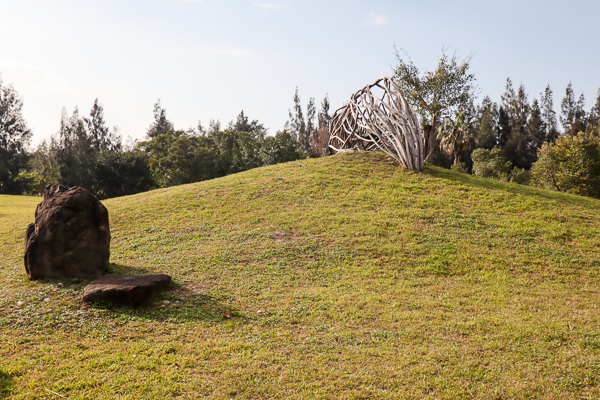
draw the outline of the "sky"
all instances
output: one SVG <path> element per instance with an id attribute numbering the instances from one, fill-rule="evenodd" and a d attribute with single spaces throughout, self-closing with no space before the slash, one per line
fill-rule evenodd
<path id="1" fill-rule="evenodd" d="M 538 1 L 422 0 L 418 1 L 364 0 L 0 0 L 0 71 L 4 84 L 12 84 L 24 101 L 23 114 L 34 133 L 34 145 L 58 132 L 63 106 L 70 113 L 78 106 L 81 115 L 87 115 L 96 97 L 103 106 L 106 125 L 118 127 L 123 138 L 142 139 L 153 120 L 153 106 L 159 98 L 176 130 L 196 127 L 199 121 L 206 127 L 212 118 L 226 124 L 243 111 L 252 120 L 257 119 L 273 134 L 284 128 L 297 86 L 303 105 L 313 96 L 319 104 L 328 93 L 333 111 L 344 104 L 354 92 L 384 76 L 392 76 L 395 63 L 394 46 L 405 51 L 420 70 L 434 70 L 443 48 L 461 58 L 472 55 L 471 70 L 477 78 L 479 102 L 486 94 L 498 102 L 509 76 L 517 87 L 522 82 L 531 102 L 549 84 L 554 92 L 554 107 L 558 114 L 567 83 L 572 82 L 575 94 L 585 94 L 587 111 L 593 104 L 600 86 L 600 2 L 596 0 Z"/>

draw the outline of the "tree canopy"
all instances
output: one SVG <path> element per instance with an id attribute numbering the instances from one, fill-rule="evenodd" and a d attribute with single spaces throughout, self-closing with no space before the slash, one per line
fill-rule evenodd
<path id="1" fill-rule="evenodd" d="M 406 59 L 396 50 L 395 54 L 397 63 L 393 78 L 399 86 L 403 95 L 421 117 L 424 125 L 425 141 L 424 145 L 426 160 L 430 162 L 437 144 L 436 140 L 438 124 L 446 116 L 461 105 L 465 105 L 473 96 L 475 85 L 475 75 L 469 71 L 471 60 L 471 55 L 460 61 L 455 53 L 450 57 L 443 48 L 437 67 L 434 71 L 425 70 L 422 74 L 412 61 L 406 52 L 404 52 Z"/>
<path id="2" fill-rule="evenodd" d="M 20 190 L 17 179 L 16 179 L 21 169 L 26 165 L 27 159 L 27 146 L 29 145 L 32 135 L 22 114 L 23 101 L 13 86 L 4 84 L 0 74 L 0 193 L 13 193 Z"/>

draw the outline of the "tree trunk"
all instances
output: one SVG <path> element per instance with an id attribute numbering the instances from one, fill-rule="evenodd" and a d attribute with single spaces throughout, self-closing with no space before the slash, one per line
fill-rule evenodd
<path id="1" fill-rule="evenodd" d="M 423 127 L 424 135 L 424 151 L 425 157 L 424 161 L 432 163 L 433 159 L 433 155 L 436 142 L 436 115 L 432 119 L 432 125 L 426 125 Z"/>
<path id="2" fill-rule="evenodd" d="M 456 165 L 460 164 L 461 160 L 461 151 L 455 151 L 454 154 L 454 165 Z"/>

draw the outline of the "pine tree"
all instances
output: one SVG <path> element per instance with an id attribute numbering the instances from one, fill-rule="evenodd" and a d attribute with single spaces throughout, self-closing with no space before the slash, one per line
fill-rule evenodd
<path id="1" fill-rule="evenodd" d="M 84 118 L 84 121 L 91 139 L 92 144 L 96 150 L 103 150 L 108 147 L 108 143 L 109 130 L 105 123 L 103 115 L 103 109 L 102 105 L 98 103 L 98 98 L 96 98 L 92 107 L 89 118 Z"/>
<path id="2" fill-rule="evenodd" d="M 285 125 L 289 127 L 290 132 L 295 140 L 299 141 L 301 145 L 301 149 L 304 151 L 303 141 L 305 141 L 306 131 L 306 124 L 303 113 L 301 103 L 300 97 L 298 93 L 298 89 L 297 86 L 293 100 L 294 102 L 294 112 L 289 111 L 289 122 Z"/>
<path id="3" fill-rule="evenodd" d="M 116 151 L 120 150 L 122 146 L 121 142 L 121 138 L 118 134 L 118 129 L 115 127 L 111 133 L 104 120 L 103 111 L 103 106 L 98 102 L 98 98 L 96 98 L 90 112 L 90 117 L 84 119 L 88 134 L 93 146 L 96 151 L 101 151 L 105 150 Z"/>
<path id="4" fill-rule="evenodd" d="M 306 129 L 300 143 L 303 151 L 309 155 L 314 156 L 311 146 L 316 129 L 315 122 L 316 113 L 315 98 L 311 97 L 308 102 L 307 107 Z"/>
<path id="5" fill-rule="evenodd" d="M 91 190 L 93 182 L 93 171 L 96 152 L 91 139 L 86 132 L 84 119 L 80 118 L 77 106 L 70 117 L 63 107 L 60 128 L 58 135 L 56 157 L 58 165 L 60 183 L 70 186 L 79 186 Z"/>
<path id="6" fill-rule="evenodd" d="M 221 124 L 220 120 L 216 120 L 212 119 L 209 122 L 209 127 L 207 131 L 206 136 L 211 137 L 215 135 L 219 132 L 221 131 Z"/>
<path id="7" fill-rule="evenodd" d="M 575 109 L 576 105 L 575 98 L 571 82 L 569 82 L 564 96 L 561 103 L 561 112 L 560 121 L 563 127 L 565 134 L 569 134 L 571 131 L 572 125 L 575 118 Z"/>
<path id="8" fill-rule="evenodd" d="M 600 133 L 600 89 L 599 87 L 597 94 L 596 102 L 595 104 L 590 111 L 588 119 L 589 123 L 589 129 L 597 131 L 599 135 Z"/>
<path id="9" fill-rule="evenodd" d="M 527 136 L 526 126 L 529 114 L 529 105 L 524 85 L 520 84 L 518 91 L 515 93 L 510 79 L 507 79 L 506 90 L 502 97 L 502 106 L 506 113 L 510 128 L 510 132 L 504 143 L 503 148 L 508 159 L 515 166 L 521 168 L 530 168 L 531 164 L 529 159 L 528 150 L 530 146 L 530 140 Z"/>
<path id="10" fill-rule="evenodd" d="M 245 115 L 243 109 L 237 117 L 235 121 L 231 121 L 228 126 L 228 130 L 229 129 L 236 132 L 247 132 L 254 135 L 259 135 L 262 133 L 266 132 L 266 131 L 263 125 L 258 123 L 258 120 L 254 120 L 250 122 L 248 117 Z"/>
<path id="11" fill-rule="evenodd" d="M 527 154 L 527 159 L 526 161 L 528 165 L 532 165 L 537 159 L 537 153 L 545 141 L 545 128 L 541 110 L 539 106 L 538 100 L 534 98 L 532 105 L 531 105 L 529 118 L 525 129 L 527 133 L 526 135 L 528 139 Z"/>
<path id="12" fill-rule="evenodd" d="M 530 108 L 524 86 L 521 82 L 516 98 L 514 102 L 512 111 L 514 115 L 513 118 L 513 130 L 518 130 L 525 138 L 527 141 L 525 128 L 529 116 Z"/>
<path id="13" fill-rule="evenodd" d="M 21 168 L 24 168 L 27 162 L 27 156 L 26 149 L 31 139 L 32 134 L 28 127 L 26 122 L 22 115 L 22 111 L 23 101 L 22 100 L 12 85 L 4 85 L 0 75 L 0 193 L 4 193 L 21 194 L 22 189 L 15 180 L 20 172 Z"/>
<path id="14" fill-rule="evenodd" d="M 549 85 L 548 85 L 545 90 L 541 97 L 541 117 L 543 122 L 544 132 L 545 133 L 544 140 L 546 142 L 555 142 L 559 134 L 557 126 L 556 112 L 554 111 L 553 104 L 553 93 Z"/>
<path id="15" fill-rule="evenodd" d="M 331 117 L 329 113 L 330 105 L 329 98 L 328 94 L 327 94 L 321 103 L 321 108 L 318 114 L 318 127 L 319 129 L 324 128 L 329 129 L 329 126 L 331 121 Z"/>
<path id="16" fill-rule="evenodd" d="M 154 122 L 149 128 L 146 135 L 150 138 L 154 138 L 169 131 L 174 129 L 173 123 L 167 119 L 166 114 L 166 109 L 163 108 L 160 103 L 160 99 L 158 99 L 154 106 Z"/>
<path id="17" fill-rule="evenodd" d="M 561 113 L 560 120 L 564 128 L 565 135 L 573 137 L 578 134 L 576 133 L 585 131 L 587 127 L 587 114 L 584 109 L 585 103 L 585 98 L 583 92 L 577 101 L 575 99 L 575 95 L 572 87 L 572 83 L 570 82 L 567 87 L 565 92 L 565 96 L 562 101 L 561 106 Z"/>
<path id="18" fill-rule="evenodd" d="M 519 87 L 518 92 L 515 93 L 512 84 L 512 82 L 509 77 L 507 80 L 505 92 L 502 96 L 502 106 L 510 121 L 511 131 L 516 131 L 523 136 L 529 110 L 528 100 L 523 83 Z"/>
<path id="19" fill-rule="evenodd" d="M 289 120 L 286 124 L 286 130 L 289 125 L 290 134 L 291 133 L 293 137 L 297 142 L 299 139 L 299 133 L 305 129 L 305 124 L 300 99 L 298 92 L 298 87 L 296 87 L 295 94 L 293 99 L 294 105 L 294 113 L 290 109 L 288 112 L 289 116 Z"/>
<path id="20" fill-rule="evenodd" d="M 491 101 L 488 95 L 483 99 L 482 103 L 477 112 L 478 125 L 475 130 L 476 134 L 475 139 L 476 147 L 480 148 L 491 149 L 496 146 L 496 133 L 498 129 L 498 107 L 496 103 Z"/>
<path id="21" fill-rule="evenodd" d="M 311 144 L 311 157 L 323 157 L 328 155 L 329 127 L 331 121 L 331 117 L 329 114 L 330 105 L 328 96 L 327 94 L 321 103 L 321 108 L 319 111 L 317 116 L 318 126 L 312 137 Z"/>
<path id="22" fill-rule="evenodd" d="M 508 141 L 511 131 L 510 120 L 508 115 L 504 109 L 501 105 L 498 112 L 498 120 L 496 128 L 496 142 L 499 147 L 504 148 L 504 147 Z"/>

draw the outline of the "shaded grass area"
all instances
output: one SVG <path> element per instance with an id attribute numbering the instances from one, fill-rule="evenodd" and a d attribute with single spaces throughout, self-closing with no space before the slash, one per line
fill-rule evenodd
<path id="1" fill-rule="evenodd" d="M 257 169 L 219 179 L 104 201 L 110 213 L 112 236 L 112 273 L 169 273 L 177 284 L 146 309 L 82 305 L 79 298 L 86 282 L 27 282 L 22 265 L 22 235 L 39 199 L 0 196 L 0 396 L 17 399 L 58 398 L 47 389 L 71 398 L 436 398 L 600 398 L 600 279 L 599 200 L 476 178 L 429 166 L 422 173 L 409 172 L 395 167 L 380 153 L 364 153 L 301 161 Z"/>

